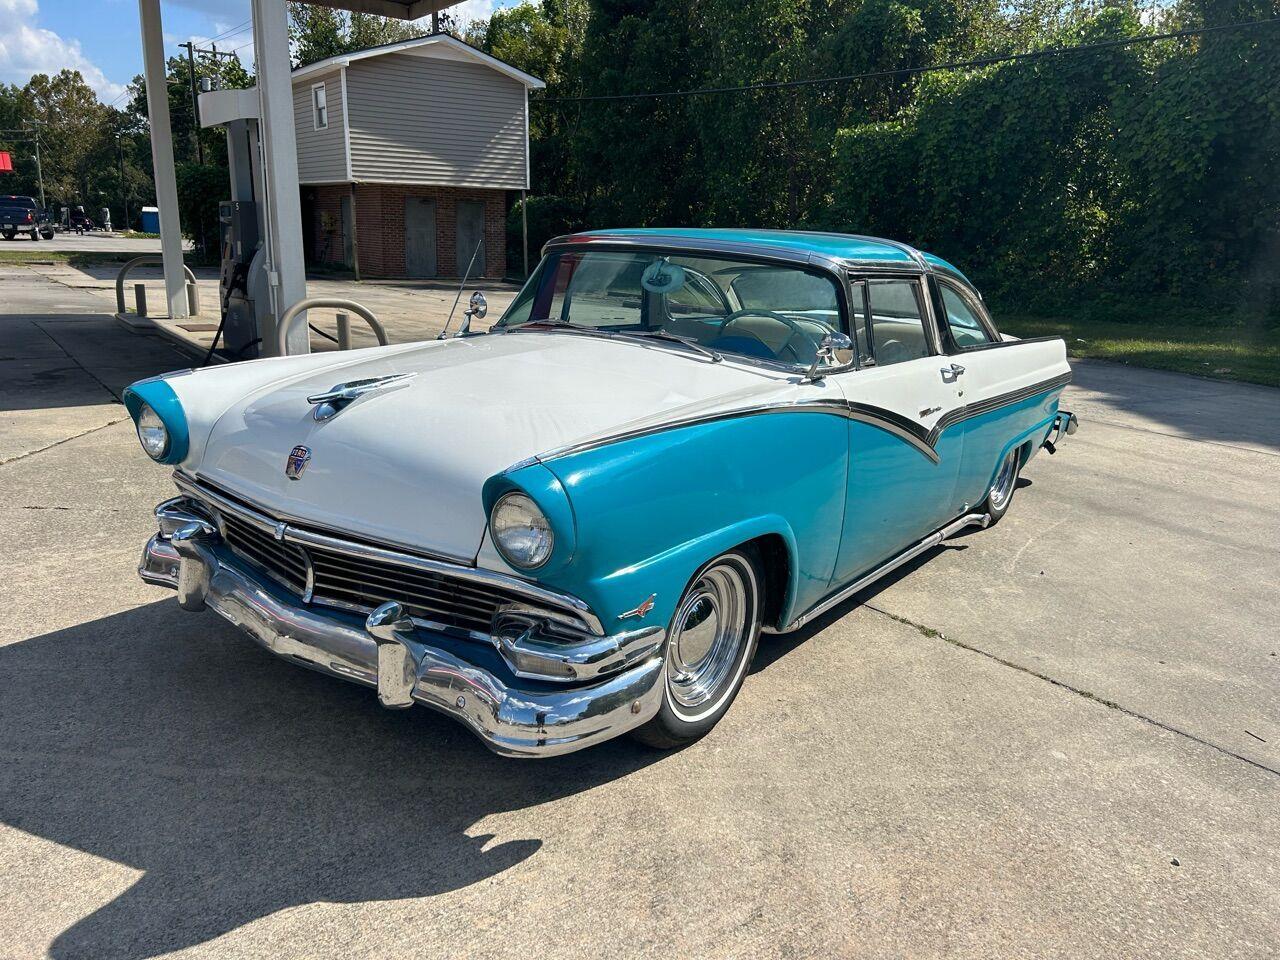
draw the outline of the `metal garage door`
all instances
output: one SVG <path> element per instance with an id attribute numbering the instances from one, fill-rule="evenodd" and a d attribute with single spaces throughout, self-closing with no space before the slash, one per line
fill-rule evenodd
<path id="1" fill-rule="evenodd" d="M 456 245 L 458 261 L 458 272 L 460 276 L 468 273 L 467 266 L 471 263 L 470 276 L 485 276 L 484 225 L 485 203 L 478 201 L 459 201 L 457 205 L 457 238 Z"/>
<path id="2" fill-rule="evenodd" d="M 434 199 L 406 198 L 405 203 L 405 259 L 407 276 L 421 278 L 435 277 L 437 273 L 436 206 Z"/>

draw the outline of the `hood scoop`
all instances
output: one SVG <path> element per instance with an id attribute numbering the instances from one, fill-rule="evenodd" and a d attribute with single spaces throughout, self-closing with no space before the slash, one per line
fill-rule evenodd
<path id="1" fill-rule="evenodd" d="M 400 373 L 385 376 L 356 380 L 338 384 L 326 392 L 306 397 L 307 403 L 314 406 L 313 417 L 318 422 L 323 422 L 332 418 L 342 411 L 346 406 L 365 394 L 385 389 L 398 384 L 406 384 L 418 375 L 414 373 Z"/>

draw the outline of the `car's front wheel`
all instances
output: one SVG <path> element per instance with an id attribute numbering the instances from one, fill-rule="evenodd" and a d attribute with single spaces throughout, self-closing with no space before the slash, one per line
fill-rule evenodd
<path id="1" fill-rule="evenodd" d="M 666 651 L 663 700 L 658 714 L 632 735 L 649 745 L 667 750 L 692 743 L 710 731 L 729 708 L 740 689 L 756 649 L 761 625 L 761 577 L 756 557 L 736 549 L 713 559 L 695 575 L 678 605 L 671 624 Z"/>
<path id="2" fill-rule="evenodd" d="M 1002 460 L 994 481 L 983 506 L 990 517 L 993 524 L 1001 519 L 1008 510 L 1013 497 L 1022 463 L 1021 448 L 1013 448 Z"/>

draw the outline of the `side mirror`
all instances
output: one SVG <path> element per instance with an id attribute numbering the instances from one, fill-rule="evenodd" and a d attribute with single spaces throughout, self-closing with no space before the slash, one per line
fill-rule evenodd
<path id="1" fill-rule="evenodd" d="M 805 379 L 811 381 L 820 379 L 828 374 L 842 372 L 854 366 L 854 348 L 852 340 L 845 334 L 838 332 L 832 332 L 823 336 L 816 351 L 814 362 L 805 374 Z"/>
<path id="2" fill-rule="evenodd" d="M 487 314 L 487 300 L 482 292 L 476 290 L 469 299 L 468 309 L 464 313 L 464 320 L 458 332 L 455 336 L 460 337 L 466 335 L 469 331 L 470 325 L 473 318 L 484 318 Z"/>

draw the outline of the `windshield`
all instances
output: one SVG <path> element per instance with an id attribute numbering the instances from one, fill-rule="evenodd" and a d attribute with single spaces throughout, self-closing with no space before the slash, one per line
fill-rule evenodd
<path id="1" fill-rule="evenodd" d="M 533 324 L 551 324 L 623 335 L 679 337 L 715 353 L 792 365 L 811 365 L 824 334 L 844 329 L 835 279 L 798 267 L 742 261 L 682 252 L 571 250 L 548 255 L 498 325 L 499 331 Z"/>

